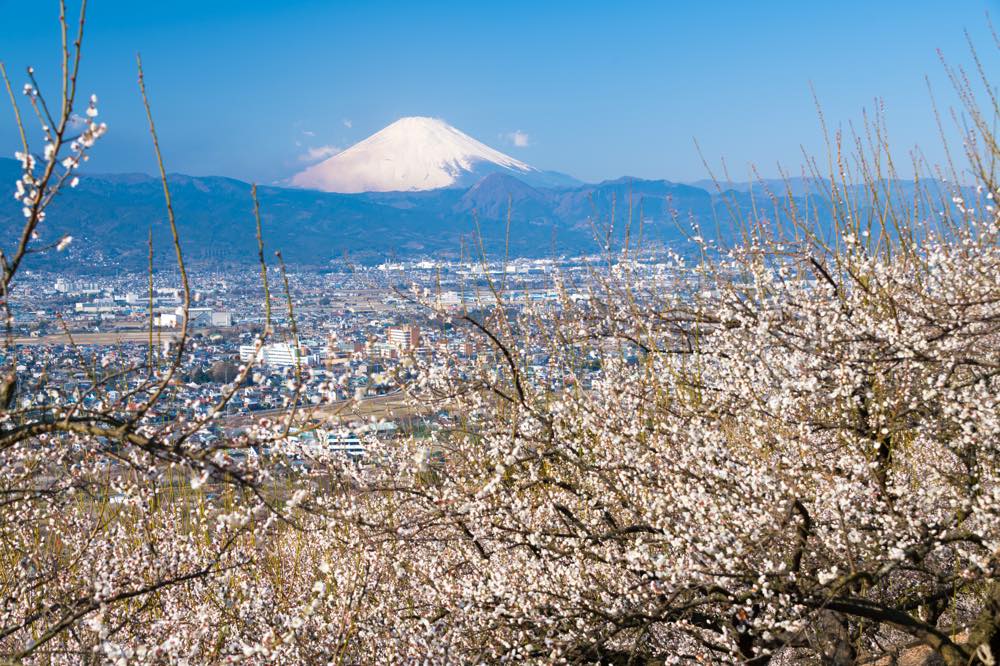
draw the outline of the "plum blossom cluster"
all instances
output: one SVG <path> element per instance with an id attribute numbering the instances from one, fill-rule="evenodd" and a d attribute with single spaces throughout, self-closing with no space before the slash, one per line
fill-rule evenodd
<path id="1" fill-rule="evenodd" d="M 96 119 L 99 114 L 97 95 L 91 95 L 84 118 L 71 113 L 69 104 L 64 106 L 63 116 L 56 118 L 51 117 L 43 96 L 33 83 L 25 84 L 23 91 L 38 119 L 44 143 L 42 154 L 37 156 L 31 152 L 25 139 L 23 150 L 15 152 L 15 157 L 21 164 L 22 174 L 15 184 L 14 199 L 21 203 L 24 219 L 37 224 L 45 219 L 46 207 L 64 184 L 74 188 L 79 184 L 79 178 L 75 173 L 83 163 L 90 159 L 88 152 L 107 131 L 107 124 Z M 34 82 L 33 70 L 29 69 L 29 74 Z"/>
<path id="2" fill-rule="evenodd" d="M 1000 443 L 1000 384 L 997 379 L 1000 293 L 998 238 L 977 228 L 884 253 L 852 240 L 836 255 L 822 255 L 819 247 L 756 242 L 697 268 L 665 272 L 690 278 L 636 285 L 622 264 L 584 306 L 566 302 L 558 317 L 539 310 L 513 322 L 498 308 L 488 324 L 498 353 L 473 372 L 428 368 L 420 401 L 458 396 L 466 426 L 421 445 L 407 485 L 384 477 L 353 504 L 338 503 L 341 520 L 367 530 L 371 541 L 391 540 L 407 593 L 392 615 L 414 618 L 400 639 L 384 635 L 387 659 L 420 658 L 466 661 L 767 663 L 773 659 L 877 659 L 920 640 L 951 663 L 987 662 L 997 636 L 1000 486 L 995 463 Z M 571 381 L 557 394 L 531 381 L 522 359 L 543 340 L 550 340 L 550 361 Z M 599 357 L 603 376 L 590 387 L 576 381 L 581 358 Z M 439 453 L 440 463 L 428 465 L 427 448 Z"/>

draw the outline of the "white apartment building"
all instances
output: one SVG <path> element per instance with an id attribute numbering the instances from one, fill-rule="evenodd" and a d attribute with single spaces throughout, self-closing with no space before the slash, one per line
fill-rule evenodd
<path id="1" fill-rule="evenodd" d="M 297 349 L 290 343 L 275 343 L 262 346 L 258 358 L 266 365 L 274 367 L 295 367 L 297 362 L 303 366 L 309 366 L 315 364 L 315 357 L 308 348 L 300 345 Z M 240 362 L 251 362 L 254 358 L 255 345 L 240 345 Z"/>

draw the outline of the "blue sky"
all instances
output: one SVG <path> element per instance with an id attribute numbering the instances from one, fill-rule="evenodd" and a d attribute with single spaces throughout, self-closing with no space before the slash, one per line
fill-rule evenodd
<path id="1" fill-rule="evenodd" d="M 924 78 L 927 74 L 941 102 L 952 102 L 936 49 L 957 65 L 969 63 L 963 29 L 968 29 L 990 67 L 1000 62 L 984 18 L 988 10 L 1000 22 L 1000 2 L 977 0 L 889 2 L 536 2 L 354 2 L 219 0 L 90 0 L 82 83 L 85 93 L 96 92 L 111 132 L 95 152 L 91 168 L 100 171 L 152 171 L 152 156 L 135 82 L 135 51 L 141 51 L 169 170 L 199 175 L 225 175 L 268 183 L 285 178 L 305 166 L 304 155 L 352 144 L 404 115 L 428 115 L 442 118 L 475 137 L 533 165 L 593 181 L 627 175 L 691 182 L 707 175 L 692 141 L 696 138 L 711 161 L 724 157 L 736 177 L 745 177 L 752 162 L 766 175 L 776 175 L 779 162 L 795 172 L 802 161 L 800 146 L 815 152 L 823 146 L 809 82 L 814 85 L 829 124 L 857 121 L 877 96 L 885 100 L 892 142 L 902 152 L 918 143 L 933 161 L 942 156 Z M 44 79 L 59 66 L 56 0 L 0 0 L 0 25 L 0 56 L 20 86 L 24 66 L 32 63 Z M 11 113 L 0 108 L 0 150 L 10 156 L 17 147 Z"/>

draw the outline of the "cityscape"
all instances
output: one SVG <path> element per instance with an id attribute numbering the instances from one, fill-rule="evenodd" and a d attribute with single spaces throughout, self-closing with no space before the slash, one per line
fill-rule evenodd
<path id="1" fill-rule="evenodd" d="M 445 263 L 426 259 L 334 268 L 321 272 L 287 272 L 288 294 L 277 291 L 284 276 L 276 266 L 269 269 L 270 315 L 265 310 L 261 272 L 190 273 L 188 307 L 178 273 L 78 276 L 27 271 L 10 303 L 9 347 L 0 360 L 16 362 L 15 405 L 26 411 L 60 405 L 93 409 L 96 404 L 126 414 L 141 404 L 150 371 L 167 366 L 183 333 L 188 349 L 171 380 L 168 395 L 145 415 L 150 423 L 210 418 L 194 438 L 212 442 L 236 437 L 251 424 L 284 412 L 293 405 L 327 423 L 332 413 L 343 439 L 376 432 L 380 438 L 408 436 L 414 427 L 430 428 L 450 419 L 448 411 L 413 413 L 398 396 L 417 376 L 414 361 L 430 362 L 439 357 L 471 362 L 491 349 L 464 327 L 445 325 L 443 316 L 463 314 L 484 317 L 497 305 L 496 290 L 502 282 L 504 307 L 515 318 L 527 311 L 559 313 L 562 303 L 586 303 L 599 285 L 592 278 L 605 259 L 596 255 L 557 259 L 518 259 L 497 263 Z M 567 381 L 581 381 L 586 389 L 600 374 L 599 364 L 571 380 L 542 344 L 526 351 L 526 376 L 554 391 L 566 389 Z M 643 264 L 646 278 L 676 278 L 664 262 Z M 270 332 L 265 342 L 261 337 L 266 325 Z M 226 395 L 224 411 L 215 410 Z M 364 445 L 353 454 L 364 457 Z M 233 384 L 246 371 L 240 386 Z"/>

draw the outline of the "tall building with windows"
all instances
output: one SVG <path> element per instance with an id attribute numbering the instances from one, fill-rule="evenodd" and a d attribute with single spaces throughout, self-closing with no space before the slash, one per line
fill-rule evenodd
<path id="1" fill-rule="evenodd" d="M 390 327 L 387 330 L 387 341 L 389 345 L 400 351 L 412 351 L 420 346 L 420 330 L 418 326 L 412 325 Z"/>

